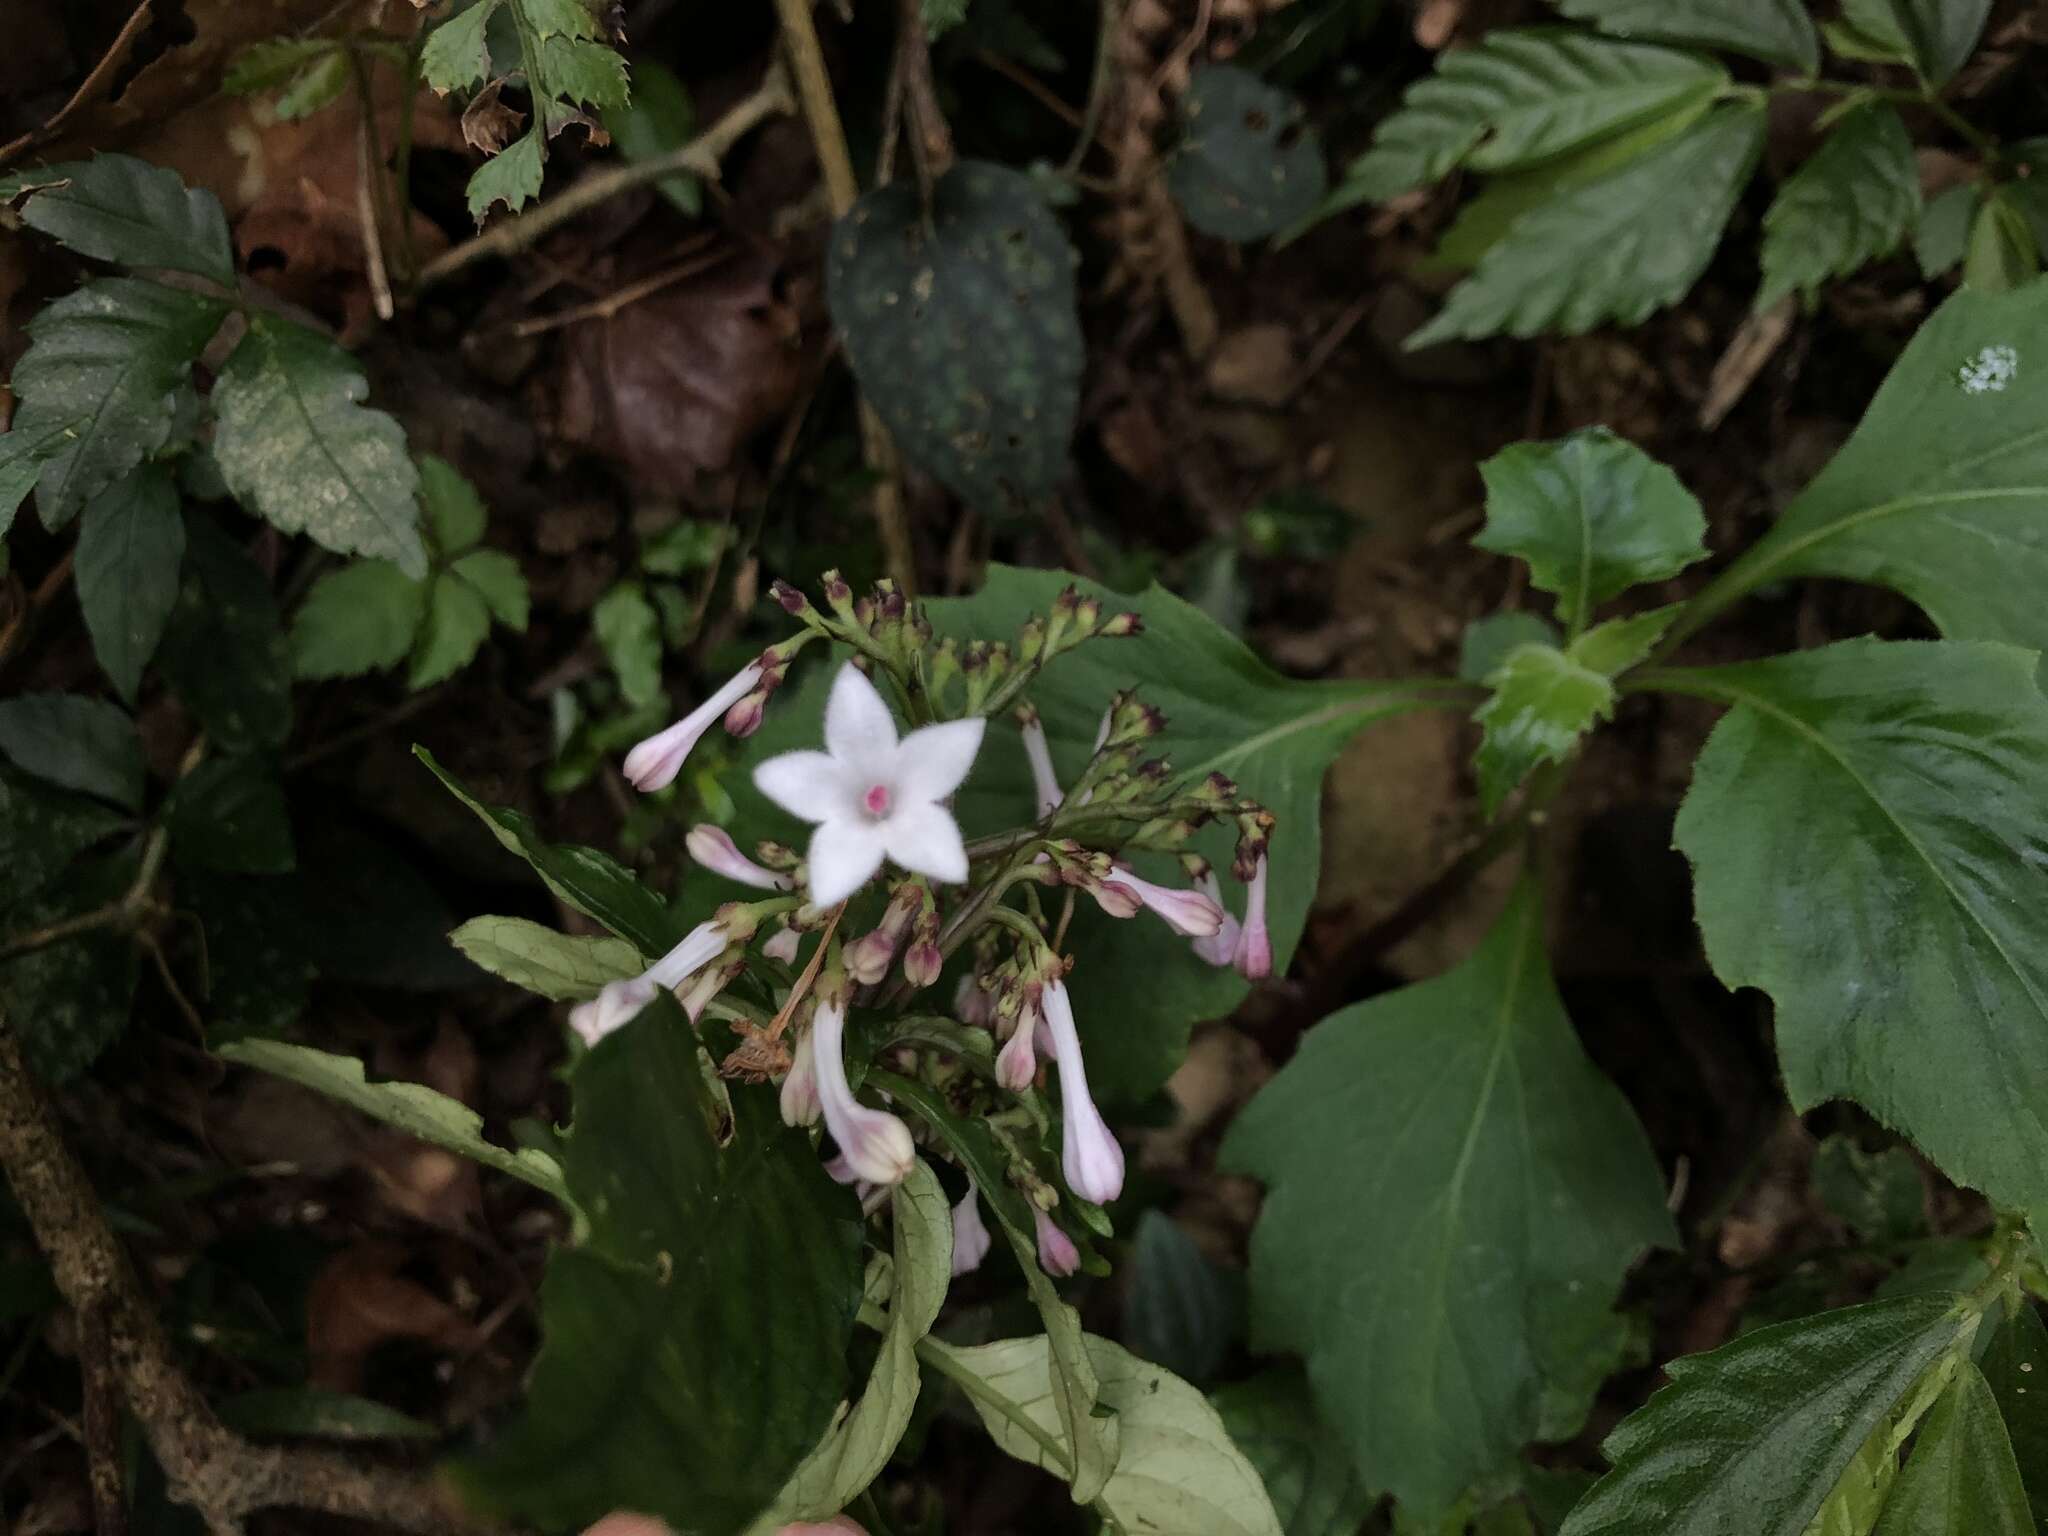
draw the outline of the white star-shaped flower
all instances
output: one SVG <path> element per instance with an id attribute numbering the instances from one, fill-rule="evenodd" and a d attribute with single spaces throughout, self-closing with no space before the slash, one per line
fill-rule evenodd
<path id="1" fill-rule="evenodd" d="M 983 737 L 985 720 L 976 718 L 925 726 L 900 739 L 890 710 L 872 684 L 854 665 L 846 664 L 835 679 L 824 716 L 825 751 L 798 751 L 777 756 L 758 765 L 753 778 L 764 795 L 790 814 L 817 825 L 808 850 L 810 900 L 826 907 L 844 900 L 875 874 L 885 856 L 904 869 L 942 882 L 964 881 L 969 866 L 959 827 L 943 801 L 955 791 L 970 770 Z"/>

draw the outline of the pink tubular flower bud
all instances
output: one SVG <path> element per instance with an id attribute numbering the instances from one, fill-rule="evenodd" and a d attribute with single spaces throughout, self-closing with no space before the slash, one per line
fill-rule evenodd
<path id="1" fill-rule="evenodd" d="M 858 1180 L 879 1185 L 894 1185 L 906 1176 L 915 1162 L 915 1146 L 907 1126 L 893 1114 L 869 1108 L 855 1100 L 846 1076 L 843 1057 L 844 1005 L 836 1001 L 819 1001 L 812 1027 L 813 1062 L 818 1094 L 826 1126 L 839 1148 L 848 1170 Z"/>
<path id="2" fill-rule="evenodd" d="M 780 1113 L 785 1124 L 793 1127 L 814 1125 L 822 1112 L 814 1063 L 812 1034 L 806 1033 L 798 1042 L 794 1050 L 792 1064 L 779 1090 Z"/>
<path id="3" fill-rule="evenodd" d="M 661 732 L 638 743 L 624 759 L 623 772 L 636 789 L 647 793 L 665 787 L 676 779 L 685 759 L 713 722 L 755 687 L 765 671 L 758 661 L 743 668 L 688 715 Z"/>
<path id="4" fill-rule="evenodd" d="M 646 975 L 607 982 L 596 998 L 576 1005 L 569 1013 L 569 1024 L 588 1047 L 595 1047 L 601 1039 L 632 1019 L 653 1000 L 660 987 Z"/>
<path id="5" fill-rule="evenodd" d="M 912 941 L 904 956 L 903 965 L 904 976 L 911 988 L 920 990 L 932 985 L 939 979 L 944 963 L 944 956 L 938 942 L 940 927 L 936 910 L 921 914 L 914 925 Z"/>
<path id="6" fill-rule="evenodd" d="M 746 856 L 724 830 L 712 824 L 699 824 L 691 829 L 686 838 L 686 849 L 693 861 L 711 872 L 756 889 L 786 891 L 793 888 L 794 882 L 790 876 L 769 870 Z"/>
<path id="7" fill-rule="evenodd" d="M 1042 1267 L 1048 1274 L 1061 1278 L 1073 1275 L 1080 1267 L 1080 1256 L 1076 1245 L 1044 1211 L 1036 1211 L 1036 1233 L 1039 1261 Z"/>
<path id="8" fill-rule="evenodd" d="M 1233 964 L 1240 931 L 1239 921 L 1223 905 L 1221 884 L 1213 869 L 1206 869 L 1197 882 L 1197 888 L 1217 906 L 1222 915 L 1222 922 L 1214 934 L 1194 939 L 1191 946 L 1196 955 L 1210 965 L 1221 968 Z"/>
<path id="9" fill-rule="evenodd" d="M 1030 765 L 1039 814 L 1043 817 L 1059 807 L 1063 799 L 1050 752 L 1048 740 L 1041 721 L 1034 710 L 1020 725 L 1023 745 Z"/>
<path id="10" fill-rule="evenodd" d="M 1256 859 L 1250 885 L 1246 912 L 1232 959 L 1238 971 L 1247 978 L 1255 980 L 1269 976 L 1272 969 L 1272 950 L 1266 915 L 1268 857 L 1262 851 Z"/>
<path id="11" fill-rule="evenodd" d="M 799 931 L 785 923 L 762 944 L 761 951 L 765 957 L 787 964 L 793 964 L 798 954 L 802 936 Z"/>
<path id="12" fill-rule="evenodd" d="M 975 975 L 968 974 L 961 977 L 956 987 L 954 999 L 954 1014 L 962 1022 L 984 1028 L 992 1028 L 995 1017 L 995 1005 L 992 995 L 981 988 Z"/>
<path id="13" fill-rule="evenodd" d="M 696 926 L 666 954 L 643 974 L 658 986 L 673 990 L 680 987 L 699 971 L 721 956 L 733 937 L 719 918 L 715 917 Z"/>
<path id="14" fill-rule="evenodd" d="M 1063 1170 L 1070 1188 L 1083 1199 L 1103 1205 L 1120 1195 L 1125 1175 L 1125 1155 L 1090 1096 L 1071 1001 L 1061 980 L 1046 981 L 1040 998 L 1043 1015 L 1051 1035 L 1060 1078 L 1063 1126 Z"/>
<path id="15" fill-rule="evenodd" d="M 978 1189 L 971 1179 L 965 1195 L 952 1209 L 952 1232 L 953 1238 L 951 1272 L 954 1277 L 976 1270 L 990 1251 L 992 1238 L 980 1214 Z"/>
<path id="16" fill-rule="evenodd" d="M 997 1055 L 995 1069 L 999 1084 L 1010 1091 L 1021 1093 L 1035 1081 L 1037 1069 L 1034 1045 L 1035 1023 L 1031 1010 L 1027 1010 L 1016 1019 L 1010 1038 Z"/>
<path id="17" fill-rule="evenodd" d="M 1225 914 L 1221 904 L 1200 891 L 1169 888 L 1142 879 L 1125 866 L 1119 864 L 1104 884 L 1129 888 L 1144 906 L 1153 912 L 1177 933 L 1185 937 L 1200 939 L 1214 936 L 1223 926 Z"/>

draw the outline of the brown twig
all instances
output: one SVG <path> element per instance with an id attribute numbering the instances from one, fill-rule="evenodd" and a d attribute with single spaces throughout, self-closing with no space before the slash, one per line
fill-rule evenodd
<path id="1" fill-rule="evenodd" d="M 395 309 L 383 244 L 385 198 L 381 180 L 382 158 L 375 131 L 375 104 L 367 66 L 360 52 L 349 50 L 348 63 L 360 109 L 357 137 L 357 212 L 365 259 L 365 272 L 378 320 L 388 322 L 394 317 Z"/>
<path id="2" fill-rule="evenodd" d="M 900 0 L 898 56 L 901 62 L 905 102 L 912 127 L 912 146 L 922 185 L 929 199 L 930 186 L 951 168 L 955 155 L 951 133 L 938 101 L 922 7 L 922 0 Z"/>
<path id="3" fill-rule="evenodd" d="M 507 326 L 493 328 L 521 338 L 529 338 L 589 320 L 609 320 L 625 309 L 665 289 L 718 266 L 732 258 L 733 247 L 723 246 L 715 250 L 688 258 L 622 287 L 600 298 L 545 315 L 527 317 Z"/>
<path id="4" fill-rule="evenodd" d="M 102 95 L 126 61 L 136 42 L 150 21 L 153 0 L 142 0 L 124 24 L 106 52 L 57 113 L 40 127 L 22 135 L 0 148 L 0 165 L 5 165 L 36 144 L 54 137 L 75 114 Z"/>
<path id="5" fill-rule="evenodd" d="M 63 1138 L 54 1107 L 27 1062 L 12 1022 L 0 1011 L 0 1166 L 68 1304 L 89 1328 L 104 1327 L 105 1359 L 127 1405 L 165 1473 L 172 1498 L 194 1509 L 214 1536 L 239 1536 L 245 1516 L 268 1507 L 315 1511 L 427 1536 L 480 1529 L 444 1504 L 434 1485 L 412 1474 L 370 1469 L 331 1453 L 255 1446 L 227 1429 L 178 1365 L 127 1255 L 110 1229 L 93 1188 Z"/>
<path id="6" fill-rule="evenodd" d="M 81 1308 L 77 1315 L 83 1395 L 83 1429 L 95 1536 L 125 1536 L 127 1525 L 123 1485 L 118 1384 L 112 1362 L 109 1332 L 103 1308 Z"/>

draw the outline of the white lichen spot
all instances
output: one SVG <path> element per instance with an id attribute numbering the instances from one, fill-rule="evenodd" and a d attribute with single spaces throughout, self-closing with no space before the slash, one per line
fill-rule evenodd
<path id="1" fill-rule="evenodd" d="M 2004 391 L 2018 374 L 2019 359 L 2016 349 L 2008 345 L 1999 344 L 1986 346 L 1961 366 L 1958 372 L 1958 380 L 1965 393 L 1974 394 Z"/>

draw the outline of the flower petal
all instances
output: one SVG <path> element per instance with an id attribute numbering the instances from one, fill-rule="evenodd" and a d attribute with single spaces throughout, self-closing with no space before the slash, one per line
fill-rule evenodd
<path id="1" fill-rule="evenodd" d="M 818 751 L 794 751 L 769 758 L 757 766 L 753 775 L 756 787 L 781 809 L 806 821 L 816 823 L 848 815 L 852 810 L 847 769 L 833 757 Z"/>
<path id="2" fill-rule="evenodd" d="M 876 873 L 883 861 L 886 824 L 841 819 L 824 822 L 814 833 L 808 851 L 810 901 L 818 907 L 830 907 L 848 898 Z"/>
<path id="3" fill-rule="evenodd" d="M 986 721 L 978 717 L 926 726 L 910 733 L 897 748 L 895 767 L 891 778 L 902 803 L 943 800 L 954 792 L 965 779 L 974 762 L 984 736 Z"/>
<path id="4" fill-rule="evenodd" d="M 826 750 L 835 758 L 866 773 L 881 768 L 898 745 L 897 727 L 889 708 L 870 680 L 854 664 L 846 663 L 835 678 L 825 711 L 824 734 Z"/>
<path id="5" fill-rule="evenodd" d="M 901 868 L 944 882 L 958 883 L 967 879 L 968 861 L 959 827 L 950 812 L 936 803 L 906 803 L 887 819 L 874 825 L 882 835 L 888 856 Z M 823 897 L 813 896 L 823 905 Z"/>

